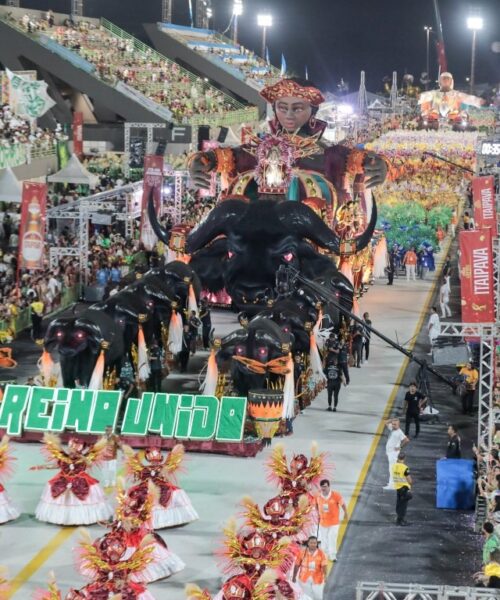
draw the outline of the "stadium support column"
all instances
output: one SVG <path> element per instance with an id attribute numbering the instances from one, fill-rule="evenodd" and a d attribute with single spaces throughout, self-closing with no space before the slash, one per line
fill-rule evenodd
<path id="1" fill-rule="evenodd" d="M 71 0 L 71 16 L 74 17 L 82 17 L 83 15 L 83 1 L 85 0 Z"/>
<path id="2" fill-rule="evenodd" d="M 167 23 L 172 23 L 172 8 L 173 0 L 162 0 L 162 22 Z"/>
<path id="3" fill-rule="evenodd" d="M 205 12 L 206 0 L 196 0 L 195 9 L 195 28 L 203 28 L 205 19 Z"/>
<path id="4" fill-rule="evenodd" d="M 367 95 L 365 84 L 365 71 L 361 71 L 360 86 L 358 94 L 358 110 L 360 115 L 366 114 L 368 108 Z"/>
<path id="5" fill-rule="evenodd" d="M 392 85 L 390 94 L 391 106 L 392 109 L 395 113 L 396 111 L 398 97 L 397 82 L 397 73 L 395 70 L 392 75 Z"/>

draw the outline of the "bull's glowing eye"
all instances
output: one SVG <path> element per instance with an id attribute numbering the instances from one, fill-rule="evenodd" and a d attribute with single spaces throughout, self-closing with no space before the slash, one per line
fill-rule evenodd
<path id="1" fill-rule="evenodd" d="M 243 346 L 240 345 L 235 347 L 235 351 L 236 355 L 243 355 L 245 350 Z"/>
<path id="2" fill-rule="evenodd" d="M 227 254 L 227 258 L 230 259 L 234 256 L 234 252 L 233 252 L 229 250 L 228 250 Z"/>
<path id="3" fill-rule="evenodd" d="M 288 327 L 284 327 L 283 330 L 286 334 L 287 333 L 289 332 L 289 328 Z"/>
<path id="4" fill-rule="evenodd" d="M 63 333 L 62 331 L 58 331 L 56 334 L 57 337 L 59 338 L 63 337 Z"/>
<path id="5" fill-rule="evenodd" d="M 85 337 L 85 333 L 81 331 L 79 331 L 76 333 L 76 337 L 79 339 L 81 339 Z"/>
<path id="6" fill-rule="evenodd" d="M 267 348 L 263 347 L 259 347 L 261 348 L 258 348 L 258 353 L 261 357 L 266 355 L 267 353 Z"/>
<path id="7" fill-rule="evenodd" d="M 290 261 L 291 263 L 294 258 L 294 256 L 292 252 L 288 252 L 284 254 L 283 257 L 284 260 L 289 263 Z"/>

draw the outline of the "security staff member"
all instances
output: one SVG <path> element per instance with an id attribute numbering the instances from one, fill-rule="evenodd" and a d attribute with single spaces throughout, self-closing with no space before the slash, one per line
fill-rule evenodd
<path id="1" fill-rule="evenodd" d="M 411 491 L 412 479 L 409 473 L 409 469 L 405 462 L 405 454 L 400 452 L 396 463 L 394 464 L 392 474 L 393 475 L 394 487 L 397 491 L 396 512 L 397 517 L 396 524 L 402 526 L 407 525 L 406 516 L 408 502 L 411 500 L 412 496 Z"/>

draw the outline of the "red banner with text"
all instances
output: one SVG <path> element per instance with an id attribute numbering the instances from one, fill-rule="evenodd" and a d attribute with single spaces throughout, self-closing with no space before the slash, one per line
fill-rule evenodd
<path id="1" fill-rule="evenodd" d="M 477 229 L 491 228 L 494 238 L 497 234 L 496 213 L 494 187 L 494 178 L 491 176 L 484 176 L 482 177 L 475 177 L 472 182 L 474 214 L 475 225 Z"/>
<path id="2" fill-rule="evenodd" d="M 73 136 L 73 152 L 79 159 L 83 154 L 83 112 L 75 112 L 73 116 L 72 132 Z"/>
<path id="3" fill-rule="evenodd" d="M 156 244 L 158 239 L 152 228 L 148 215 L 148 203 L 151 192 L 152 193 L 156 214 L 158 215 L 160 210 L 161 202 L 163 179 L 163 167 L 164 163 L 163 156 L 150 155 L 146 155 L 144 159 L 144 168 L 143 191 L 141 209 L 140 241 L 142 242 L 147 250 L 153 250 Z"/>
<path id="4" fill-rule="evenodd" d="M 460 244 L 460 270 L 462 319 L 463 323 L 491 323 L 495 321 L 495 311 L 493 269 L 492 234 L 490 229 L 467 231 L 460 232 L 459 240 Z"/>
<path id="5" fill-rule="evenodd" d="M 44 268 L 45 221 L 46 217 L 47 185 L 42 183 L 23 182 L 21 213 L 21 218 L 19 230 L 19 243 L 18 270 L 26 269 L 29 270 L 40 270 Z"/>

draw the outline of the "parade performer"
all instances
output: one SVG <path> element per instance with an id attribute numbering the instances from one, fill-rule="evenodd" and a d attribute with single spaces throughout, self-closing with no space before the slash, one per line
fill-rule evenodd
<path id="1" fill-rule="evenodd" d="M 445 119 L 452 123 L 467 119 L 467 114 L 465 110 L 467 106 L 480 107 L 483 102 L 481 98 L 454 90 L 454 82 L 453 75 L 447 71 L 440 74 L 439 83 L 439 90 L 428 91 L 421 94 L 418 102 L 419 103 L 422 117 L 426 119 L 430 122 L 436 122 L 440 119 Z"/>
<path id="2" fill-rule="evenodd" d="M 199 517 L 186 492 L 172 483 L 177 472 L 180 468 L 184 457 L 184 448 L 180 443 L 172 448 L 164 460 L 161 450 L 152 446 L 145 450 L 136 453 L 128 446 L 123 446 L 127 471 L 138 483 L 128 491 L 129 496 L 136 494 L 138 498 L 142 492 L 144 499 L 147 495 L 148 483 L 150 480 L 159 490 L 159 497 L 153 507 L 153 528 L 158 529 L 186 524 L 198 519 Z M 144 458 L 148 464 L 143 463 Z"/>
<path id="3" fill-rule="evenodd" d="M 311 451 L 311 457 L 309 461 L 304 454 L 293 455 L 290 464 L 288 468 L 287 459 L 283 445 L 277 443 L 267 462 L 268 474 L 268 481 L 281 485 L 281 494 L 292 498 L 295 507 L 297 507 L 299 498 L 303 497 L 307 499 L 311 507 L 307 522 L 304 527 L 304 532 L 306 536 L 317 534 L 319 521 L 315 496 L 313 489 L 324 477 L 326 470 L 326 453 L 318 453 L 317 445 L 313 443 Z"/>
<path id="4" fill-rule="evenodd" d="M 20 515 L 19 511 L 12 503 L 2 483 L 0 482 L 0 525 L 1 524 L 17 519 Z M 0 442 L 0 481 L 6 478 L 12 474 L 12 463 L 15 459 L 12 455 L 9 446 L 9 438 L 5 435 Z"/>
<path id="5" fill-rule="evenodd" d="M 81 542 L 77 554 L 77 559 L 79 570 L 91 575 L 92 581 L 80 590 L 70 590 L 65 600 L 113 598 L 113 594 L 120 594 L 118 597 L 124 600 L 154 600 L 154 596 L 149 592 L 141 577 L 145 569 L 153 560 L 154 545 L 150 536 L 145 536 L 135 551 L 131 555 L 121 533 L 111 531 L 93 543 L 88 537 Z M 138 578 L 141 582 L 133 581 Z"/>
<path id="6" fill-rule="evenodd" d="M 82 442 L 74 438 L 70 438 L 67 451 L 63 450 L 59 437 L 53 434 L 45 433 L 44 438 L 44 450 L 51 465 L 42 467 L 47 469 L 54 468 L 59 468 L 59 473 L 46 484 L 40 501 L 36 509 L 36 518 L 41 521 L 62 525 L 85 525 L 107 520 L 112 516 L 113 512 L 106 499 L 98 480 L 90 476 L 87 472 L 89 468 L 98 464 L 106 445 L 106 439 L 101 439 L 95 444 L 88 447 Z"/>
<path id="7" fill-rule="evenodd" d="M 271 589 L 270 583 L 274 576 L 266 573 L 256 582 L 246 575 L 242 574 L 234 577 L 224 583 L 220 596 L 222 600 L 272 600 Z M 212 600 L 212 597 L 207 590 L 203 590 L 198 586 L 194 584 L 188 584 L 185 589 L 186 596 L 187 600 Z"/>
<path id="8" fill-rule="evenodd" d="M 327 147 L 322 146 L 319 152 L 312 156 L 305 155 L 296 162 L 296 167 L 303 172 L 303 177 L 299 172 L 287 188 L 287 197 L 291 200 L 301 200 L 314 197 L 325 197 L 329 186 L 334 188 L 333 194 L 343 203 L 347 179 L 353 183 L 355 177 L 363 174 L 365 187 L 370 188 L 384 182 L 388 171 L 388 163 L 380 156 L 373 153 L 338 145 Z M 322 93 L 309 81 L 298 78 L 288 78 L 262 89 L 261 95 L 272 105 L 275 116 L 269 124 L 272 135 L 293 136 L 320 141 L 327 124 L 316 117 L 319 107 L 324 100 Z M 229 192 L 241 194 L 249 179 L 245 183 L 244 178 L 237 182 L 238 176 L 253 171 L 257 165 L 257 158 L 248 152 L 249 146 L 245 145 L 235 148 L 219 148 L 212 151 L 196 153 L 190 160 L 190 174 L 198 188 L 209 188 L 211 173 L 215 171 L 233 180 Z M 245 190 L 245 195 L 250 196 L 252 190 Z"/>
<path id="9" fill-rule="evenodd" d="M 152 527 L 152 513 L 154 505 L 157 501 L 158 491 L 150 481 L 146 499 L 141 498 L 143 493 L 142 488 L 137 488 L 131 496 L 121 490 L 118 495 L 118 504 L 112 530 L 122 533 L 127 547 L 126 557 L 133 554 L 141 545 L 146 536 L 150 536 L 153 549 L 151 556 L 151 561 L 140 574 L 132 575 L 132 581 L 140 581 L 148 583 L 169 577 L 185 568 L 185 563 L 174 553 L 170 551 L 162 537 L 155 533 Z"/>

